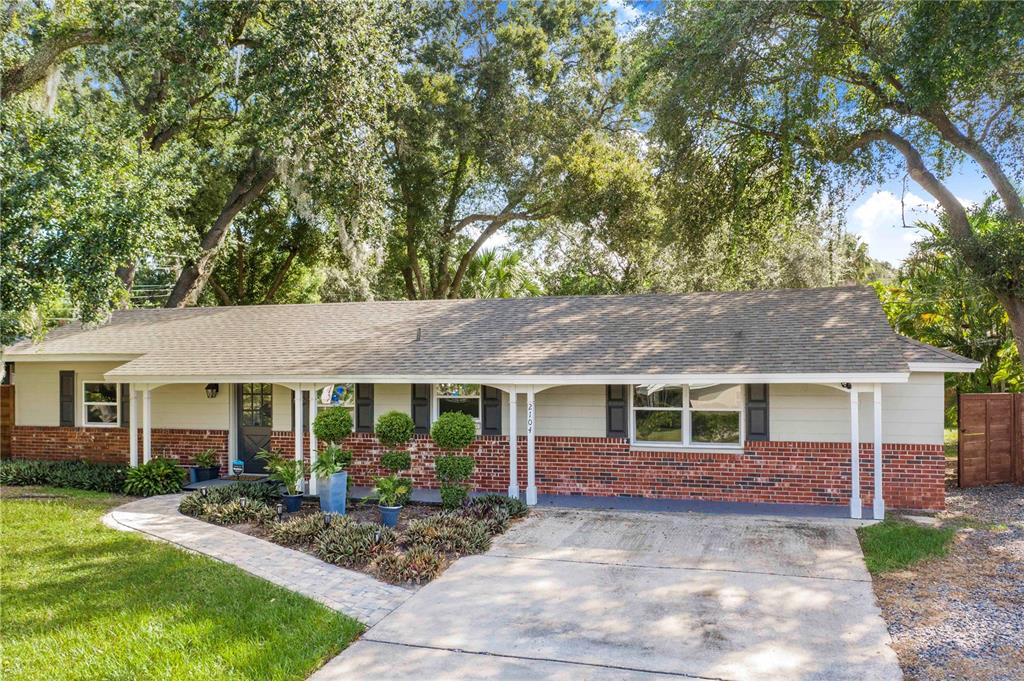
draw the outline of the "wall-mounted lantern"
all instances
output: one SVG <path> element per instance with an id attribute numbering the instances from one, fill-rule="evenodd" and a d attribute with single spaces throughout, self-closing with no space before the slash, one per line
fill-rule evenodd
<path id="1" fill-rule="evenodd" d="M 205 386 L 205 391 L 208 398 L 214 398 L 218 395 L 219 389 L 219 384 L 215 383 L 210 383 Z"/>

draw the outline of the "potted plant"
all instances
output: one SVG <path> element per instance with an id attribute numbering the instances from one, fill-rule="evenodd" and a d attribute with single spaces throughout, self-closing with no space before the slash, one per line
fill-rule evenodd
<path id="1" fill-rule="evenodd" d="M 335 444 L 331 444 L 318 454 L 316 462 L 312 468 L 312 472 L 321 482 L 319 498 L 321 511 L 325 513 L 336 513 L 342 515 L 346 514 L 346 506 L 348 482 L 348 475 L 346 469 L 351 463 L 353 456 L 351 451 L 342 449 Z"/>
<path id="2" fill-rule="evenodd" d="M 378 500 L 381 524 L 386 527 L 396 527 L 402 507 L 408 502 L 413 487 L 410 479 L 399 477 L 396 473 L 388 476 L 375 478 L 375 485 L 371 495 Z"/>
<path id="3" fill-rule="evenodd" d="M 274 452 L 261 451 L 255 456 L 266 461 L 270 479 L 283 485 L 285 489 L 282 497 L 286 512 L 293 513 L 299 511 L 301 507 L 301 502 L 303 495 L 300 488 L 308 471 L 308 466 L 305 462 L 284 458 Z"/>
<path id="4" fill-rule="evenodd" d="M 208 448 L 195 455 L 193 460 L 194 465 L 189 468 L 190 482 L 195 483 L 208 480 L 216 479 L 219 474 L 219 462 L 214 450 L 212 448 Z"/>
<path id="5" fill-rule="evenodd" d="M 352 452 L 339 449 L 338 444 L 350 436 L 353 430 L 352 413 L 347 409 L 336 406 L 319 412 L 313 422 L 313 431 L 318 441 L 327 445 L 322 453 L 317 449 L 317 465 L 314 471 L 319 481 L 318 486 L 322 510 L 328 512 L 324 504 L 327 497 L 327 504 L 338 510 L 329 511 L 344 514 L 347 494 L 348 476 L 344 469 L 350 465 L 352 458 Z M 322 456 L 328 460 L 322 466 L 320 462 Z"/>

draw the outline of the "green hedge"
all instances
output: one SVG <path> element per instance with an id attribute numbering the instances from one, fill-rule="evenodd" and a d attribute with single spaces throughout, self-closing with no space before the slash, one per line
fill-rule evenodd
<path id="1" fill-rule="evenodd" d="M 378 440 L 386 447 L 396 447 L 407 443 L 413 438 L 415 426 L 411 416 L 405 413 L 397 411 L 389 411 L 378 418 L 375 429 L 375 434 Z"/>
<path id="2" fill-rule="evenodd" d="M 71 488 L 110 493 L 122 493 L 128 467 L 123 465 L 91 463 L 83 461 L 45 461 L 0 459 L 0 485 L 23 486 L 36 485 Z"/>

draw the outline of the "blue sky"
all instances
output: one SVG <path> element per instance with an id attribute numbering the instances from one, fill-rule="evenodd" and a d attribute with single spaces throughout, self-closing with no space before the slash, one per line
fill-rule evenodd
<path id="1" fill-rule="evenodd" d="M 935 220 L 935 201 L 909 178 L 897 177 L 882 184 L 865 187 L 862 192 L 853 197 L 847 212 L 847 230 L 858 236 L 868 244 L 869 255 L 897 266 L 910 253 L 913 243 L 923 236 L 919 230 L 903 227 L 904 221 L 908 226 L 919 220 Z M 943 178 L 951 190 L 965 204 L 979 203 L 993 190 L 974 161 L 965 161 L 955 168 L 948 178 Z M 628 34 L 631 24 L 645 12 L 656 8 L 659 3 L 655 0 L 607 0 L 606 5 L 615 11 L 621 34 Z"/>

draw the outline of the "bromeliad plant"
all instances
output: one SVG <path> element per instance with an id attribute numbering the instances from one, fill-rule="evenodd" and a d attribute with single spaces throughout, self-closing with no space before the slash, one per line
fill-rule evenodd
<path id="1" fill-rule="evenodd" d="M 142 496 L 150 496 L 180 492 L 185 476 L 184 468 L 179 467 L 177 461 L 169 458 L 157 457 L 148 462 L 133 468 L 128 469 L 124 486 L 124 492 L 131 495 Z"/>

